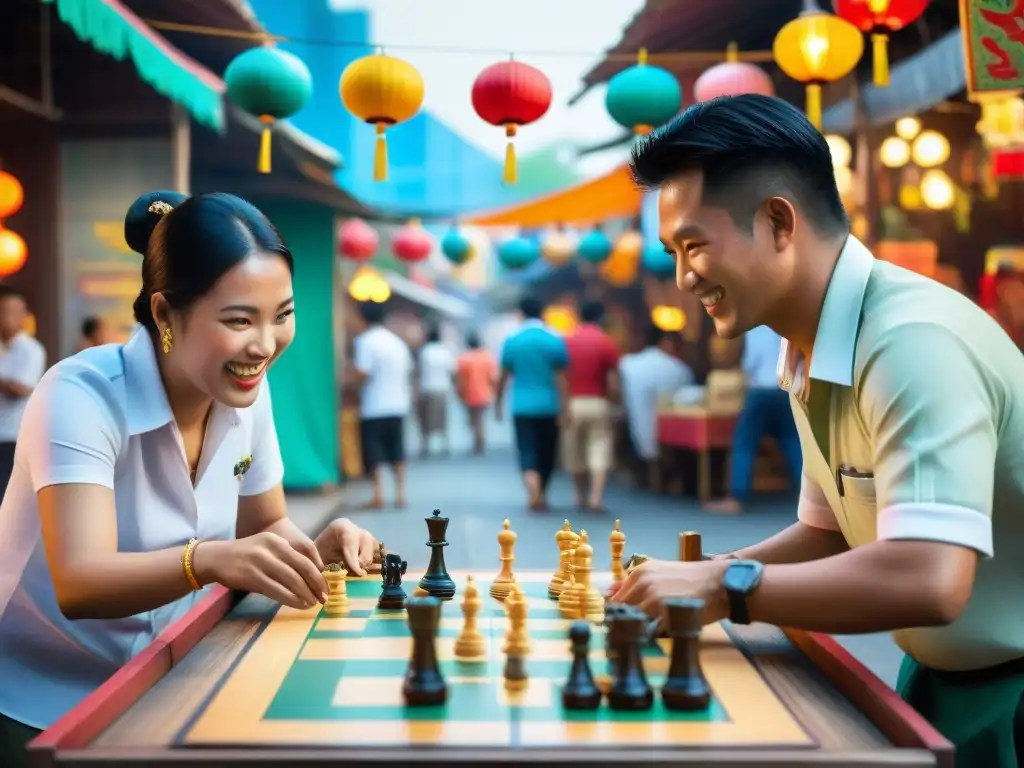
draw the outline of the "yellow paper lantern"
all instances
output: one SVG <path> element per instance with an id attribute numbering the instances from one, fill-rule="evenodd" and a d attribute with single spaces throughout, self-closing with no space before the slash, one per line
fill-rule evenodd
<path id="1" fill-rule="evenodd" d="M 554 305 L 547 308 L 542 315 L 543 322 L 555 331 L 563 335 L 569 335 L 574 331 L 578 323 L 575 313 L 570 307 L 558 305 Z"/>
<path id="2" fill-rule="evenodd" d="M 388 300 L 391 294 L 390 285 L 374 269 L 367 267 L 362 267 L 356 273 L 349 286 L 349 294 L 355 301 L 382 303 Z"/>
<path id="3" fill-rule="evenodd" d="M 910 161 L 911 155 L 910 145 L 903 139 L 897 136 L 893 136 L 885 139 L 882 143 L 879 149 L 879 156 L 882 163 L 885 167 L 894 169 L 903 167 Z"/>
<path id="4" fill-rule="evenodd" d="M 925 206 L 932 210 L 947 210 L 953 207 L 956 199 L 955 189 L 953 183 L 943 171 L 936 169 L 926 171 L 923 175 L 920 186 L 921 199 Z"/>
<path id="5" fill-rule="evenodd" d="M 843 136 L 835 135 L 827 135 L 825 138 L 829 148 L 834 167 L 848 167 L 852 158 L 852 150 L 849 143 Z"/>
<path id="6" fill-rule="evenodd" d="M 653 324 L 664 332 L 680 332 L 685 328 L 687 319 L 685 314 L 682 308 L 665 305 L 657 305 L 651 311 L 651 319 Z"/>
<path id="7" fill-rule="evenodd" d="M 911 156 L 915 164 L 923 168 L 933 168 L 945 162 L 950 157 L 950 146 L 946 137 L 934 130 L 924 130 L 914 140 L 911 146 Z"/>
<path id="8" fill-rule="evenodd" d="M 856 26 L 836 16 L 813 8 L 783 26 L 776 36 L 773 45 L 773 52 L 776 63 L 788 77 L 806 84 L 806 110 L 809 121 L 820 129 L 822 117 L 821 84 L 843 78 L 855 67 L 863 54 L 863 38 Z"/>
<path id="9" fill-rule="evenodd" d="M 339 86 L 340 98 L 347 109 L 364 122 L 376 125 L 377 139 L 374 158 L 374 179 L 379 182 L 387 179 L 387 154 L 385 132 L 386 128 L 410 119 L 417 114 L 423 102 L 425 87 L 422 76 L 413 66 L 401 59 L 379 53 L 356 60 L 348 65 L 342 74 Z"/>
<path id="10" fill-rule="evenodd" d="M 919 119 L 915 117 L 904 117 L 896 121 L 895 126 L 895 132 L 898 137 L 908 142 L 913 140 L 920 132 L 922 127 Z"/>

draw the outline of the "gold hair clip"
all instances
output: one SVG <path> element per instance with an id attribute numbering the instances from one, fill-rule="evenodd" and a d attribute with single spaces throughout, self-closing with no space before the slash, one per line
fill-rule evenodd
<path id="1" fill-rule="evenodd" d="M 162 216 L 168 214 L 173 210 L 173 206 L 163 201 L 153 201 L 148 208 L 148 212 L 155 213 Z"/>

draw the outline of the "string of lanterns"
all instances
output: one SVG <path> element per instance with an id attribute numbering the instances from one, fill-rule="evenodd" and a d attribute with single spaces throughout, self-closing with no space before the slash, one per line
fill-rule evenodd
<path id="1" fill-rule="evenodd" d="M 821 127 L 822 85 L 843 78 L 855 68 L 864 54 L 864 33 L 871 36 L 875 85 L 884 86 L 889 82 L 887 36 L 920 18 L 931 0 L 833 0 L 834 14 L 821 9 L 816 0 L 804 0 L 804 12 L 781 28 L 773 41 L 771 57 L 785 75 L 806 85 L 806 112 L 813 125 Z M 380 50 L 351 62 L 340 75 L 339 100 L 348 111 L 377 132 L 372 178 L 384 182 L 388 176 L 386 131 L 417 116 L 423 105 L 426 83 L 414 64 Z M 229 98 L 241 108 L 258 117 L 263 126 L 257 167 L 260 172 L 270 173 L 270 137 L 275 122 L 300 112 L 312 95 L 311 71 L 298 57 L 280 50 L 269 37 L 263 46 L 244 51 L 226 68 L 225 81 Z M 551 107 L 553 96 L 551 81 L 539 68 L 512 57 L 485 67 L 473 80 L 468 96 L 479 119 L 504 130 L 507 140 L 503 178 L 510 185 L 518 180 L 514 140 L 520 129 L 541 120 Z M 639 135 L 671 120 L 684 105 L 682 87 L 672 72 L 649 62 L 647 49 L 640 49 L 634 65 L 614 75 L 608 82 L 604 105 L 614 121 Z M 774 95 L 772 80 L 763 69 L 741 58 L 761 59 L 760 52 L 741 54 L 735 45 L 728 46 L 724 61 L 710 67 L 696 80 L 693 97 L 697 100 L 747 93 Z M 689 62 L 707 58 L 707 54 L 690 54 Z M 177 31 L 188 30 L 187 25 L 174 25 Z M 659 54 L 661 61 L 678 55 Z"/>
<path id="2" fill-rule="evenodd" d="M 27 247 L 20 235 L 6 227 L 5 220 L 19 211 L 24 203 L 24 192 L 20 181 L 7 171 L 0 171 L 0 279 L 7 277 L 19 271 L 24 265 L 27 259 Z"/>

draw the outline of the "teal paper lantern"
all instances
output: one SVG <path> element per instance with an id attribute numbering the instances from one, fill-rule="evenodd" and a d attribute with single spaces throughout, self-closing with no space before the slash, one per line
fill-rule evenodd
<path id="1" fill-rule="evenodd" d="M 452 227 L 446 234 L 442 240 L 441 245 L 441 249 L 446 258 L 452 263 L 458 265 L 464 264 L 470 259 L 473 254 L 473 247 L 469 238 L 464 235 L 460 229 L 456 227 Z"/>
<path id="2" fill-rule="evenodd" d="M 637 133 L 645 133 L 669 121 L 679 113 L 682 105 L 682 89 L 676 77 L 667 70 L 646 64 L 647 55 L 646 49 L 641 49 L 638 58 L 638 64 L 614 75 L 608 83 L 605 100 L 608 113 L 617 123 Z"/>
<path id="3" fill-rule="evenodd" d="M 533 239 L 519 236 L 506 241 L 500 244 L 497 250 L 499 261 L 506 269 L 521 269 L 530 265 L 541 257 L 540 245 Z"/>
<path id="4" fill-rule="evenodd" d="M 604 232 L 599 229 L 594 229 L 581 238 L 578 245 L 577 253 L 580 258 L 592 264 L 599 264 L 605 261 L 611 255 L 613 248 L 613 243 Z"/>
<path id="5" fill-rule="evenodd" d="M 312 94 L 312 75 L 303 61 L 296 56 L 272 45 L 250 49 L 235 57 L 228 66 L 224 77 L 228 95 L 232 102 L 244 111 L 258 117 L 263 126 L 258 164 L 258 170 L 262 173 L 269 173 L 271 169 L 271 129 L 276 120 L 288 118 L 300 111 L 308 102 Z"/>
<path id="6" fill-rule="evenodd" d="M 674 276 L 676 271 L 676 263 L 672 255 L 666 252 L 663 245 L 659 242 L 653 242 L 645 245 L 642 255 L 642 265 L 644 270 L 651 275 L 661 278 Z"/>

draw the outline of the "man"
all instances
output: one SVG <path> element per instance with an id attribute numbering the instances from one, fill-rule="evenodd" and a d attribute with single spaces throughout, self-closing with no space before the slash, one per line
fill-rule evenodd
<path id="1" fill-rule="evenodd" d="M 660 188 L 660 236 L 677 261 L 677 284 L 699 296 L 719 335 L 729 339 L 764 324 L 785 338 L 779 359 L 779 382 L 789 392 L 802 447 L 804 474 L 797 523 L 763 542 L 703 563 L 650 562 L 631 575 L 616 592 L 616 599 L 656 610 L 666 596 L 687 595 L 705 600 L 705 620 L 756 621 L 840 635 L 891 630 L 906 656 L 897 686 L 902 695 L 958 747 L 958 764 L 991 768 L 1016 766 L 1024 751 L 1019 712 L 1024 684 L 1024 414 L 1024 359 L 1002 329 L 969 299 L 933 281 L 878 260 L 852 235 L 837 191 L 827 143 L 796 108 L 773 98 L 748 95 L 696 104 L 633 150 L 632 172 L 644 188 Z"/>
<path id="2" fill-rule="evenodd" d="M 426 341 L 419 350 L 418 363 L 418 405 L 421 436 L 421 458 L 429 457 L 431 437 L 435 434 L 440 434 L 443 442 L 443 454 L 450 454 L 450 445 L 447 424 L 448 399 L 453 387 L 453 378 L 455 371 L 455 359 L 453 354 L 440 340 L 440 331 L 436 328 L 431 328 L 428 332 Z"/>
<path id="3" fill-rule="evenodd" d="M 457 371 L 457 386 L 460 399 L 466 408 L 473 437 L 473 452 L 477 455 L 483 455 L 485 448 L 484 414 L 494 401 L 497 376 L 497 363 L 490 351 L 482 347 L 480 337 L 475 333 L 469 333 L 466 339 L 467 350 L 459 357 Z"/>
<path id="4" fill-rule="evenodd" d="M 692 370 L 673 353 L 674 336 L 651 324 L 647 336 L 647 346 L 640 352 L 622 357 L 619 368 L 625 408 L 632 444 L 637 457 L 643 464 L 646 471 L 646 482 L 653 486 L 659 485 L 654 475 L 658 470 L 660 450 L 657 435 L 657 417 L 659 400 L 663 397 L 671 396 L 684 387 L 694 385 L 695 379 Z"/>
<path id="5" fill-rule="evenodd" d="M 564 468 L 571 474 L 577 507 L 601 512 L 606 481 L 614 456 L 614 435 L 610 394 L 618 395 L 619 386 L 618 377 L 619 351 L 611 338 L 601 326 L 604 319 L 604 306 L 598 301 L 589 300 L 583 303 L 580 309 L 581 325 L 565 340 L 569 361 L 566 377 L 568 393 L 565 422 L 562 436 Z"/>
<path id="6" fill-rule="evenodd" d="M 731 497 L 710 503 L 705 507 L 713 511 L 736 513 L 741 510 L 741 503 L 748 501 L 752 485 L 755 461 L 763 438 L 767 435 L 775 440 L 784 458 L 792 488 L 799 487 L 802 470 L 802 457 L 800 445 L 787 392 L 779 388 L 776 368 L 782 341 L 781 337 L 767 326 L 758 326 L 745 333 L 741 367 L 746 377 L 746 389 L 743 407 L 735 427 L 731 455 Z"/>
<path id="7" fill-rule="evenodd" d="M 408 344 L 383 324 L 387 310 L 382 303 L 366 302 L 359 307 L 367 329 L 354 340 L 354 377 L 361 389 L 360 412 L 364 464 L 372 479 L 373 494 L 370 500 L 361 505 L 360 509 L 380 509 L 384 507 L 381 464 L 389 464 L 394 474 L 395 488 L 395 507 L 405 507 L 405 451 L 404 442 L 405 420 L 411 411 L 413 360 Z"/>
<path id="8" fill-rule="evenodd" d="M 79 345 L 79 351 L 96 346 L 101 346 L 109 342 L 110 340 L 106 322 L 103 318 L 96 316 L 89 316 L 82 322 L 81 331 L 81 337 Z"/>
<path id="9" fill-rule="evenodd" d="M 516 446 L 529 508 L 534 511 L 543 511 L 547 509 L 546 492 L 558 457 L 559 421 L 564 400 L 563 393 L 565 389 L 564 370 L 568 364 L 568 353 L 564 340 L 546 327 L 542 320 L 543 304 L 535 297 L 526 297 L 519 307 L 524 320 L 519 330 L 506 340 L 501 353 L 501 371 L 495 401 L 496 418 L 501 418 L 503 399 L 510 377 L 512 381 L 512 412 Z"/>
<path id="10" fill-rule="evenodd" d="M 14 467 L 16 443 L 24 412 L 29 396 L 44 374 L 46 366 L 46 353 L 41 343 L 26 332 L 26 324 L 28 317 L 27 303 L 23 294 L 12 287 L 0 285 L 0 365 L 0 497 L 5 491 Z"/>

